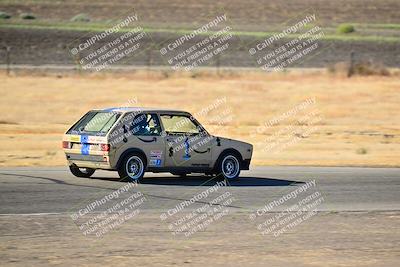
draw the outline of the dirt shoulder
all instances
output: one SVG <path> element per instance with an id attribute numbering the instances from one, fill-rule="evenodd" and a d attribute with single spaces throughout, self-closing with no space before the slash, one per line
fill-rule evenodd
<path id="1" fill-rule="evenodd" d="M 115 229 L 107 233 L 100 238 L 86 237 L 81 233 L 68 214 L 50 215 L 0 215 L 1 229 L 1 248 L 0 257 L 4 266 L 49 265 L 69 266 L 74 265 L 97 266 L 131 266 L 132 262 L 141 266 L 270 266 L 395 266 L 399 261 L 397 246 L 399 242 L 399 233 L 398 221 L 400 214 L 396 212 L 321 212 L 291 230 L 276 237 L 270 236 L 262 236 L 254 225 L 242 223 L 248 219 L 248 214 L 244 212 L 230 214 L 212 224 L 204 231 L 198 232 L 188 238 L 176 236 L 160 221 L 158 213 L 144 212 Z"/>

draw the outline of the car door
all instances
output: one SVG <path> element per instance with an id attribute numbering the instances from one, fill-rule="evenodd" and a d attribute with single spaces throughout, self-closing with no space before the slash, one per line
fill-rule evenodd
<path id="1" fill-rule="evenodd" d="M 160 114 L 161 121 L 164 129 L 165 137 L 166 152 L 165 163 L 165 167 L 184 168 L 190 167 L 193 168 L 206 168 L 210 167 L 211 161 L 211 155 L 212 151 L 211 146 L 213 137 L 208 134 L 200 124 L 189 115 L 185 114 Z"/>
<path id="2" fill-rule="evenodd" d="M 127 149 L 137 149 L 143 151 L 147 158 L 147 167 L 154 168 L 164 167 L 165 161 L 165 141 L 161 135 L 162 128 L 157 113 L 138 113 L 140 114 L 130 113 L 121 119 L 120 128 L 118 131 L 122 133 L 120 140 L 117 154 L 117 158 L 123 154 Z"/>

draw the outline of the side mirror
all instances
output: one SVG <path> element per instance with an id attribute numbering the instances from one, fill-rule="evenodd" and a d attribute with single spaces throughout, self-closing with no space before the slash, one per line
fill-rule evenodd
<path id="1" fill-rule="evenodd" d="M 198 126 L 197 128 L 199 132 L 198 134 L 204 136 L 208 136 L 208 133 L 203 126 Z"/>
<path id="2" fill-rule="evenodd" d="M 221 141 L 219 137 L 216 138 L 217 146 L 221 146 L 220 140 Z"/>

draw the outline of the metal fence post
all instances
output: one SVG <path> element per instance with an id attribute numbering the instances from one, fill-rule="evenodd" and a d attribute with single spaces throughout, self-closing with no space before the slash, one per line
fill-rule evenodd
<path id="1" fill-rule="evenodd" d="M 353 50 L 350 54 L 350 64 L 348 72 L 347 77 L 351 77 L 354 73 L 354 67 L 355 57 L 355 53 Z"/>
<path id="2" fill-rule="evenodd" d="M 6 72 L 8 76 L 10 73 L 10 54 L 11 48 L 12 47 L 8 46 L 3 47 L 5 48 L 6 54 Z"/>

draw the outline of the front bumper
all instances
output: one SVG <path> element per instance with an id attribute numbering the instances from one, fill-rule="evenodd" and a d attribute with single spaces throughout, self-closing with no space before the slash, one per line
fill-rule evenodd
<path id="1" fill-rule="evenodd" d="M 241 170 L 249 170 L 249 166 L 250 166 L 251 159 L 244 159 L 243 161 L 242 159 L 241 166 Z"/>

